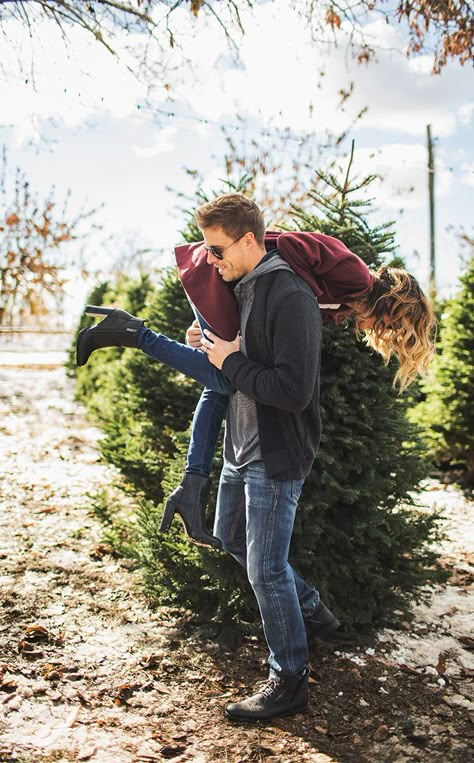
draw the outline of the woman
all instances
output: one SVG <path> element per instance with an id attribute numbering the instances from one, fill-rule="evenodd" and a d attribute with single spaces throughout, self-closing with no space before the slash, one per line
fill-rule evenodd
<path id="1" fill-rule="evenodd" d="M 238 352 L 239 314 L 231 286 L 222 280 L 217 268 L 208 266 L 208 257 L 224 259 L 219 247 L 208 247 L 200 243 L 176 247 L 175 254 L 181 281 L 198 318 L 188 330 L 186 346 L 144 327 L 144 320 L 112 308 L 87 307 L 87 314 L 107 315 L 106 320 L 78 334 L 77 365 L 84 365 L 92 351 L 101 347 L 116 346 L 137 347 L 150 356 L 199 381 L 205 388 L 195 411 L 185 473 L 182 483 L 168 498 L 160 529 L 167 532 L 175 512 L 180 515 L 190 539 L 201 544 L 219 547 L 221 543 L 207 531 L 204 512 L 209 486 L 209 473 L 228 399 L 233 389 L 224 375 L 211 364 L 200 348 L 203 330 L 208 328 L 227 341 L 235 341 Z M 319 233 L 267 231 L 265 239 L 266 252 L 276 249 L 300 277 L 307 281 L 318 299 L 324 320 L 339 323 L 349 317 L 353 318 L 356 335 L 362 338 L 388 362 L 394 353 L 400 363 L 393 382 L 403 391 L 418 375 L 426 376 L 434 349 L 433 338 L 436 322 L 433 310 L 415 278 L 403 269 L 383 267 L 373 272 L 339 240 Z M 233 237 L 246 233 L 235 230 L 227 232 Z"/>

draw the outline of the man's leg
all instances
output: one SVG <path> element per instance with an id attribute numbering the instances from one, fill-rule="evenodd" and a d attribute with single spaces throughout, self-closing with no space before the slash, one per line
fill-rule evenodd
<path id="1" fill-rule="evenodd" d="M 288 554 L 297 503 L 303 480 L 280 482 L 266 478 L 263 462 L 256 462 L 243 469 L 243 475 L 226 465 L 221 476 L 215 530 L 225 546 L 241 564 L 245 559 L 245 547 L 248 576 L 258 602 L 269 651 L 270 677 L 263 688 L 255 694 L 240 702 L 230 703 L 226 708 L 227 718 L 240 721 L 255 721 L 298 712 L 306 707 L 308 699 L 308 651 L 305 629 L 297 592 L 294 572 L 288 562 Z"/>
<path id="2" fill-rule="evenodd" d="M 270 651 L 269 662 L 271 675 L 282 675 L 292 676 L 300 673 L 306 666 L 308 658 L 307 640 L 293 570 L 288 561 L 288 557 L 297 504 L 304 480 L 273 480 L 267 477 L 263 463 L 259 461 L 251 464 L 244 470 L 246 489 L 247 568 L 249 580 L 255 593 L 261 614 L 265 635 Z"/>
<path id="3" fill-rule="evenodd" d="M 245 484 L 241 474 L 234 468 L 228 464 L 224 463 L 221 473 L 217 498 L 214 528 L 214 535 L 221 541 L 223 549 L 227 551 L 246 569 L 247 564 L 246 533 Z"/>
<path id="4" fill-rule="evenodd" d="M 225 463 L 221 473 L 213 534 L 221 541 L 223 549 L 227 551 L 247 570 L 247 564 L 246 509 L 245 502 L 245 481 L 242 475 L 234 468 Z M 313 616 L 321 602 L 318 591 L 295 571 L 289 564 L 292 572 L 302 615 L 305 619 Z M 313 631 L 317 633 L 317 627 Z"/>

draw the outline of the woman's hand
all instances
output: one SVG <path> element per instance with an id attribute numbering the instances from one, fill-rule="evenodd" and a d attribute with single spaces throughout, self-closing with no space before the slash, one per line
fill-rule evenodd
<path id="1" fill-rule="evenodd" d="M 235 339 L 229 342 L 218 337 L 209 330 L 205 329 L 204 332 L 204 336 L 201 341 L 201 346 L 203 350 L 207 355 L 210 362 L 219 369 L 221 369 L 225 358 L 232 353 L 240 351 L 240 344 L 241 338 L 239 332 L 236 336 Z"/>
<path id="2" fill-rule="evenodd" d="M 186 344 L 194 348 L 202 349 L 201 344 L 202 334 L 201 329 L 197 320 L 194 320 L 191 326 L 187 329 L 186 334 Z"/>

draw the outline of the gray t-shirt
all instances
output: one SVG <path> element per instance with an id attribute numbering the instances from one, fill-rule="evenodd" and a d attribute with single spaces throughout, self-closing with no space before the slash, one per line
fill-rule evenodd
<path id="1" fill-rule="evenodd" d="M 257 418 L 256 404 L 254 400 L 237 389 L 230 397 L 226 418 L 224 449 L 224 457 L 225 461 L 236 468 L 241 468 L 262 458 L 260 448 Z M 254 270 L 247 274 L 236 286 L 234 291 L 240 310 L 240 320 L 241 340 L 240 351 L 247 357 L 245 341 L 245 330 L 255 294 L 256 279 L 262 275 L 279 269 L 292 270 L 288 264 L 281 258 L 276 251 L 267 254 Z"/>

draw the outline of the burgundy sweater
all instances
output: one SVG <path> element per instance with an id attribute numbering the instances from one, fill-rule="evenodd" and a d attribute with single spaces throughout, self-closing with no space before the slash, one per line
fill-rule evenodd
<path id="1" fill-rule="evenodd" d="M 265 249 L 269 251 L 276 248 L 281 256 L 302 279 L 306 281 L 318 299 L 324 320 L 332 320 L 338 323 L 345 319 L 352 311 L 347 302 L 360 298 L 372 287 L 374 277 L 362 259 L 353 253 L 339 240 L 327 235 L 310 232 L 289 232 L 267 231 L 265 237 Z M 201 242 L 175 247 L 175 254 L 180 280 L 191 301 L 205 320 L 217 334 L 227 341 L 234 339 L 239 329 L 239 313 L 232 286 L 223 281 L 215 268 L 207 264 L 207 255 Z M 326 309 L 325 305 L 338 306 Z"/>

